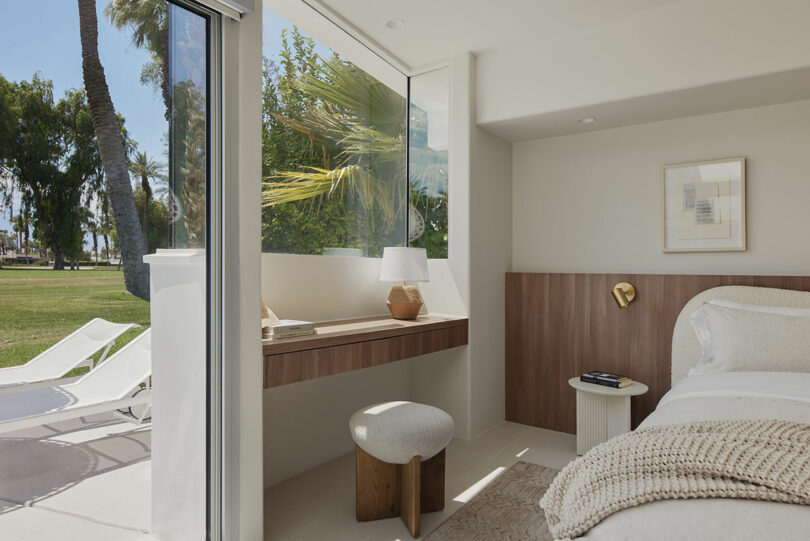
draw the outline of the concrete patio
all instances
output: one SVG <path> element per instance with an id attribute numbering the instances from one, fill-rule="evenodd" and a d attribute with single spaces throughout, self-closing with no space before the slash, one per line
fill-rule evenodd
<path id="1" fill-rule="evenodd" d="M 122 421 L 110 413 L 66 421 L 6 434 L 0 438 L 0 531 L 3 539 L 24 540 L 51 539 L 93 541 L 145 541 L 155 539 L 149 535 L 151 507 L 151 424 L 138 426 Z"/>

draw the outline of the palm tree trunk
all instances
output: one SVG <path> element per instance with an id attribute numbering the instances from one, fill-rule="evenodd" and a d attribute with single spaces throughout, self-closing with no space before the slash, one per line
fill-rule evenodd
<path id="1" fill-rule="evenodd" d="M 169 13 L 167 12 L 165 20 L 161 29 L 160 44 L 160 50 L 159 55 L 161 59 L 161 90 L 165 108 L 165 119 L 170 122 L 170 103 L 169 80 L 170 76 L 169 69 L 169 42 L 170 38 L 169 31 Z"/>
<path id="2" fill-rule="evenodd" d="M 29 222 L 27 214 L 24 216 L 23 223 L 24 228 L 23 233 L 24 243 L 24 247 L 26 262 L 28 262 L 29 250 Z"/>
<path id="3" fill-rule="evenodd" d="M 107 188 L 112 206 L 123 260 L 125 284 L 128 291 L 139 298 L 149 299 L 149 268 L 143 261 L 144 245 L 127 168 L 127 161 L 120 128 L 98 52 L 98 26 L 95 0 L 78 0 L 83 75 L 85 88 L 101 156 L 107 180 Z"/>
<path id="4" fill-rule="evenodd" d="M 152 192 L 147 175 L 142 175 L 142 188 L 144 192 L 143 228 L 144 246 L 145 253 L 148 253 L 148 223 L 149 207 L 152 196 Z"/>

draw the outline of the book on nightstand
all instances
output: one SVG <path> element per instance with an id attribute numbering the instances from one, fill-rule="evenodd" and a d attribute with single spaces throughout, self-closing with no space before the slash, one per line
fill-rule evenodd
<path id="1" fill-rule="evenodd" d="M 626 376 L 598 371 L 591 371 L 580 375 L 580 381 L 616 388 L 623 388 L 632 384 L 632 380 Z"/>

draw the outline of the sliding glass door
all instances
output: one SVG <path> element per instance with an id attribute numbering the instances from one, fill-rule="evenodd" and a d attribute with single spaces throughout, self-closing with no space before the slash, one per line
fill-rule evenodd
<path id="1" fill-rule="evenodd" d="M 187 0 L 43 0 L 6 3 L 0 22 L 3 45 L 0 57 L 0 451 L 0 536 L 4 539 L 79 537 L 89 539 L 218 539 L 219 519 L 221 275 L 220 236 L 220 14 Z"/>
<path id="2" fill-rule="evenodd" d="M 168 249 L 149 256 L 152 274 L 154 413 L 152 472 L 152 533 L 166 539 L 204 539 L 209 532 L 209 524 L 219 524 L 219 494 L 208 492 L 219 488 L 219 383 L 220 289 L 218 166 L 219 130 L 219 15 L 189 3 L 177 1 L 168 3 L 168 42 L 167 91 L 169 104 L 168 157 Z"/>

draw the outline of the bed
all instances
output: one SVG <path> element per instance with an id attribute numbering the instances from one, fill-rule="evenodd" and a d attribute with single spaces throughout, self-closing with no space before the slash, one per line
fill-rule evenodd
<path id="1" fill-rule="evenodd" d="M 672 352 L 672 388 L 660 401 L 655 411 L 644 420 L 638 429 L 698 421 L 731 420 L 779 420 L 810 424 L 810 368 L 804 372 L 762 371 L 708 373 L 688 375 L 701 357 L 701 346 L 689 318 L 706 303 L 713 300 L 731 301 L 748 305 L 810 308 L 810 293 L 757 287 L 725 286 L 704 291 L 689 301 L 680 313 L 674 329 Z M 619 511 L 603 519 L 579 538 L 596 541 L 606 540 L 757 539 L 797 540 L 810 538 L 810 506 L 743 499 L 717 498 L 668 499 L 646 503 Z"/>

